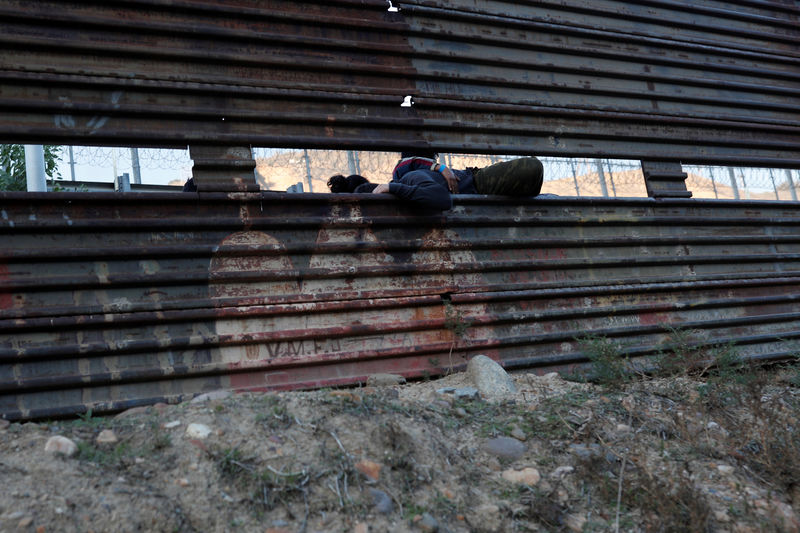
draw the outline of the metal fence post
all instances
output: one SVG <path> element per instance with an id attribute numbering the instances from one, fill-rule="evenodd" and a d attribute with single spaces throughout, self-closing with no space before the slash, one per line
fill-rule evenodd
<path id="1" fill-rule="evenodd" d="M 74 159 L 73 146 L 68 146 L 69 160 L 70 173 L 71 177 L 71 181 L 76 181 L 75 168 L 75 163 Z"/>
<path id="2" fill-rule="evenodd" d="M 139 159 L 138 148 L 130 148 L 131 158 L 132 163 L 133 181 L 134 184 L 141 184 L 141 177 Z"/>
<path id="3" fill-rule="evenodd" d="M 303 150 L 306 169 L 306 176 L 309 188 L 309 192 L 313 192 L 312 179 L 311 170 L 310 157 L 307 148 Z"/>
<path id="4" fill-rule="evenodd" d="M 130 192 L 130 177 L 128 173 L 124 173 L 121 175 L 115 177 L 114 186 L 115 192 Z"/>
<path id="5" fill-rule="evenodd" d="M 732 167 L 728 167 L 729 175 L 731 186 L 733 190 L 734 198 L 738 200 L 740 197 L 739 190 L 736 182 L 736 178 Z"/>
<path id="6" fill-rule="evenodd" d="M 602 166 L 602 161 L 599 159 L 595 159 L 599 182 L 601 187 L 602 193 L 605 198 L 609 196 L 606 182 Z"/>
<path id="7" fill-rule="evenodd" d="M 718 192 L 716 186 L 715 177 L 713 169 L 713 167 L 709 167 L 709 173 L 711 177 L 712 187 L 714 192 L 715 198 L 715 199 L 719 199 Z"/>
<path id="8" fill-rule="evenodd" d="M 611 184 L 613 196 L 617 197 L 616 189 L 613 176 L 613 172 L 610 164 L 610 160 L 606 159 L 606 164 L 609 174 L 609 179 Z"/>
<path id="9" fill-rule="evenodd" d="M 788 183 L 789 183 L 789 189 L 791 193 L 791 197 L 793 201 L 797 201 L 797 194 L 795 188 L 794 182 L 792 176 L 791 170 L 787 169 L 785 171 Z"/>
<path id="10" fill-rule="evenodd" d="M 46 192 L 47 188 L 43 146 L 41 145 L 24 145 L 26 170 L 27 188 L 28 192 Z"/>
<path id="11" fill-rule="evenodd" d="M 580 191 L 579 184 L 577 178 L 574 162 L 572 159 L 569 160 L 571 168 L 574 184 L 577 196 L 580 196 Z"/>

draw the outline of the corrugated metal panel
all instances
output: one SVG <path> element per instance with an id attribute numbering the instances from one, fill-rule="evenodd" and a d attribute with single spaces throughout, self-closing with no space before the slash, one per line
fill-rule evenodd
<path id="1" fill-rule="evenodd" d="M 649 356 L 668 338 L 670 325 L 697 331 L 694 340 L 702 345 L 733 341 L 743 357 L 781 360 L 793 354 L 800 335 L 800 208 L 796 204 L 685 200 L 530 199 L 513 202 L 501 198 L 461 197 L 450 213 L 427 216 L 404 208 L 390 199 L 341 195 L 282 194 L 128 195 L 97 193 L 0 194 L 0 414 L 12 419 L 59 416 L 92 409 L 96 414 L 164 400 L 173 401 L 212 389 L 277 389 L 357 383 L 373 372 L 397 372 L 412 378 L 444 372 L 483 352 L 514 368 L 562 369 L 587 361 L 576 338 L 591 333 L 618 340 L 632 356 Z M 466 326 L 463 337 L 455 336 L 453 320 Z"/>
<path id="2" fill-rule="evenodd" d="M 400 12 L 388 12 L 386 0 L 329 0 L 324 2 L 172 0 L 92 2 L 1 0 L 0 17 L 0 140 L 170 146 L 204 144 L 393 149 L 410 145 L 435 147 L 443 151 L 616 157 L 800 168 L 800 9 L 795 2 L 759 1 L 530 1 L 456 0 L 396 2 Z M 415 97 L 412 109 L 399 107 L 406 94 Z"/>

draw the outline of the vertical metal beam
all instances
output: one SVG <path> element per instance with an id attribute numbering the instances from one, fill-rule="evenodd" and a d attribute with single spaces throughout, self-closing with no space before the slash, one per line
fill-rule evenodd
<path id="1" fill-rule="evenodd" d="M 772 184 L 775 195 L 776 200 L 780 200 L 778 189 L 776 185 L 773 169 L 769 169 L 769 174 Z"/>
<path id="2" fill-rule="evenodd" d="M 617 195 L 614 181 L 613 176 L 613 172 L 610 164 L 610 160 L 606 159 L 606 164 L 609 174 L 609 179 L 611 184 L 613 196 L 617 198 Z"/>
<path id="3" fill-rule="evenodd" d="M 71 181 L 76 181 L 75 168 L 75 163 L 74 159 L 73 146 L 69 146 L 68 148 L 69 158 L 69 165 L 70 169 Z"/>
<path id="4" fill-rule="evenodd" d="M 791 197 L 793 201 L 797 201 L 797 194 L 795 188 L 794 182 L 792 177 L 791 170 L 787 169 L 785 171 L 787 179 L 789 185 L 789 189 L 791 193 Z"/>
<path id="5" fill-rule="evenodd" d="M 130 192 L 131 189 L 130 184 L 130 175 L 127 173 L 123 173 L 123 174 L 115 177 L 114 183 L 114 187 L 116 192 Z"/>
<path id="6" fill-rule="evenodd" d="M 580 196 L 580 189 L 579 184 L 577 178 L 574 162 L 571 158 L 570 161 L 570 165 L 571 167 L 574 184 L 577 196 Z"/>
<path id="7" fill-rule="evenodd" d="M 714 191 L 715 199 L 719 199 L 718 192 L 716 186 L 715 174 L 714 173 L 713 167 L 709 167 L 709 173 L 711 177 L 712 186 Z"/>
<path id="8" fill-rule="evenodd" d="M 46 192 L 47 190 L 45 167 L 43 145 L 24 145 L 26 170 L 27 186 L 28 192 Z"/>
<path id="9" fill-rule="evenodd" d="M 600 184 L 602 193 L 604 197 L 609 197 L 608 191 L 601 160 L 596 158 L 595 162 L 598 175 L 598 179 Z"/>
<path id="10" fill-rule="evenodd" d="M 349 174 L 358 174 L 356 165 L 355 160 L 354 153 L 352 150 L 348 150 L 347 153 L 348 164 Z"/>
<path id="11" fill-rule="evenodd" d="M 312 180 L 310 160 L 310 157 L 307 149 L 303 149 L 306 169 L 306 176 L 309 189 L 309 192 L 313 192 Z"/>
<path id="12" fill-rule="evenodd" d="M 132 165 L 133 179 L 133 184 L 141 184 L 141 177 L 139 159 L 138 148 L 130 148 Z"/>
<path id="13" fill-rule="evenodd" d="M 740 197 L 738 186 L 736 182 L 736 178 L 732 167 L 728 167 L 730 182 L 732 190 L 733 190 L 734 198 L 738 200 Z"/>

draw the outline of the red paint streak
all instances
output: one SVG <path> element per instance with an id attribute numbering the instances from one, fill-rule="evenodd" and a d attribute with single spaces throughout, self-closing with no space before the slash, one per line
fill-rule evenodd
<path id="1" fill-rule="evenodd" d="M 667 313 L 641 313 L 639 316 L 639 323 L 644 326 L 665 324 L 669 322 Z"/>
<path id="2" fill-rule="evenodd" d="M 12 296 L 10 292 L 0 292 L 0 310 L 10 309 L 13 305 L 13 301 Z M 8 266 L 4 264 L 0 264 L 0 289 L 9 279 L 9 275 Z"/>

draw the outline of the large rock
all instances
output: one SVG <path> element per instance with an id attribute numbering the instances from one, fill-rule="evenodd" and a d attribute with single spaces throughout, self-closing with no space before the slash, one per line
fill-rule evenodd
<path id="1" fill-rule="evenodd" d="M 516 439 L 508 437 L 496 437 L 486 441 L 483 446 L 484 450 L 493 455 L 500 458 L 513 461 L 518 459 L 523 456 L 527 449 L 526 445 Z"/>
<path id="2" fill-rule="evenodd" d="M 73 441 L 68 438 L 61 436 L 53 436 L 48 439 L 45 446 L 45 451 L 49 453 L 60 454 L 67 456 L 72 456 L 78 452 L 78 447 Z"/>
<path id="3" fill-rule="evenodd" d="M 502 399 L 510 397 L 516 394 L 517 390 L 512 379 L 500 365 L 485 355 L 477 355 L 468 362 L 467 372 L 470 378 L 480 392 L 483 397 L 489 399 Z"/>

